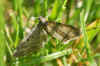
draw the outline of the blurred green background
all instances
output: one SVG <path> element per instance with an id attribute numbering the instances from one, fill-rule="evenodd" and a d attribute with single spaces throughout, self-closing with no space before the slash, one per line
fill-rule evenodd
<path id="1" fill-rule="evenodd" d="M 100 66 L 100 25 L 100 0 L 0 0 L 0 66 L 66 66 L 70 65 L 71 66 Z M 67 44 L 60 44 L 62 43 L 58 41 L 60 40 L 55 39 L 51 39 L 46 43 L 45 47 L 40 50 L 37 55 L 34 55 L 23 58 L 17 58 L 13 57 L 13 53 L 16 47 L 19 43 L 31 30 L 38 22 L 37 18 L 36 20 L 34 19 L 38 17 L 41 16 L 45 17 L 49 21 L 53 21 L 70 25 L 81 29 L 81 34 L 79 39 L 71 41 Z M 50 38 L 48 35 L 48 39 Z"/>

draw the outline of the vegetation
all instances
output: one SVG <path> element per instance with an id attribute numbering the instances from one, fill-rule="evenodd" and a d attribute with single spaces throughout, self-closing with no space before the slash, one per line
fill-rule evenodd
<path id="1" fill-rule="evenodd" d="M 100 43 L 100 0 L 2 0 L 4 1 L 0 1 L 0 66 L 69 66 L 67 65 L 74 66 L 100 66 Z M 45 44 L 44 48 L 40 48 L 42 49 L 36 54 L 34 54 L 34 53 L 30 56 L 19 58 L 15 58 L 13 55 L 14 51 L 20 42 L 31 30 L 38 22 L 38 19 L 34 19 L 40 16 L 42 16 L 49 20 L 50 21 L 54 21 L 70 25 L 81 29 L 81 33 L 80 37 L 76 40 L 73 40 L 69 42 L 66 44 L 61 43 L 60 40 L 49 38 L 53 36 L 48 36 L 49 41 Z"/>

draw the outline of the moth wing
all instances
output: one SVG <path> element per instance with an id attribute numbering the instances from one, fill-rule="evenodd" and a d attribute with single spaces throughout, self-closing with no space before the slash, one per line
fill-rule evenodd
<path id="1" fill-rule="evenodd" d="M 46 33 L 41 26 L 36 26 L 36 27 L 32 29 L 32 31 L 27 37 L 27 38 L 22 41 L 16 49 L 15 54 L 14 52 L 14 56 L 19 57 L 19 56 L 23 56 L 31 54 L 33 52 L 37 52 L 37 51 L 41 49 L 39 48 L 41 48 L 43 43 L 46 42 L 47 38 L 47 34 Z"/>
<path id="2" fill-rule="evenodd" d="M 48 22 L 46 29 L 47 33 L 51 35 L 53 37 L 57 39 L 58 39 L 63 42 L 68 42 L 66 41 L 71 40 L 79 36 L 80 34 L 80 30 L 76 28 L 69 25 L 59 23 L 55 22 Z"/>

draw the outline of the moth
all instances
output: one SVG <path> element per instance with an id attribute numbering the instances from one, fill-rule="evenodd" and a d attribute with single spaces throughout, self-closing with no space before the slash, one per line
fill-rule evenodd
<path id="1" fill-rule="evenodd" d="M 59 23 L 55 22 L 47 21 L 42 17 L 40 17 L 39 22 L 32 30 L 32 32 L 23 40 L 22 40 L 16 49 L 16 52 L 15 50 L 14 55 L 15 57 L 26 56 L 33 53 L 34 52 L 35 52 L 39 51 L 42 47 L 42 46 L 46 41 L 47 43 L 48 35 L 48 34 L 52 37 L 57 39 L 63 42 L 68 42 L 66 41 L 71 40 L 79 36 L 80 36 L 80 30 L 76 28 L 69 25 Z"/>

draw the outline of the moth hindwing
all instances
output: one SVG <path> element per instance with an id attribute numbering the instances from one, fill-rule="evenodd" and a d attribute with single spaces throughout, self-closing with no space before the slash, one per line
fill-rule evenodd
<path id="1" fill-rule="evenodd" d="M 47 36 L 48 33 L 51 37 L 53 37 L 63 42 L 65 42 L 74 38 L 78 37 L 80 34 L 80 30 L 69 25 L 67 25 L 55 22 L 51 22 L 47 21 L 43 18 L 40 18 L 40 21 L 38 25 L 36 25 L 36 27 L 32 29 L 32 32 L 27 36 L 29 37 L 24 38 L 26 39 L 22 41 L 16 49 L 15 54 L 14 52 L 14 56 L 19 56 L 17 57 L 22 56 L 23 56 L 33 53 L 31 52 L 36 52 L 42 47 L 43 43 L 47 41 L 48 37 Z"/>

